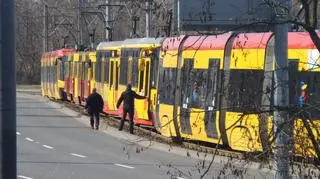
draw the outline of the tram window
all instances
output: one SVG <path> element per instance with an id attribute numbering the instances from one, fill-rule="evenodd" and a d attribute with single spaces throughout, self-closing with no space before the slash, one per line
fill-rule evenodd
<path id="1" fill-rule="evenodd" d="M 146 63 L 146 72 L 145 87 L 145 91 L 144 95 L 146 96 L 150 95 L 148 94 L 149 90 L 148 88 L 149 86 L 149 75 L 150 63 L 148 60 Z"/>
<path id="2" fill-rule="evenodd" d="M 131 78 L 132 84 L 133 87 L 137 87 L 138 83 L 138 58 L 133 58 L 132 74 L 132 80 Z"/>
<path id="3" fill-rule="evenodd" d="M 125 85 L 127 84 L 127 80 L 128 66 L 128 58 L 121 58 L 120 67 L 120 74 L 121 72 L 120 79 L 120 84 Z"/>
<path id="4" fill-rule="evenodd" d="M 50 63 L 49 70 L 49 82 L 51 83 L 52 82 L 52 78 L 54 74 L 53 73 L 52 67 Z"/>
<path id="5" fill-rule="evenodd" d="M 228 88 L 229 88 L 227 96 L 228 100 L 228 110 L 233 111 L 240 112 L 255 112 L 260 108 L 262 92 L 263 81 L 264 71 L 254 70 L 230 70 L 230 79 Z"/>
<path id="6" fill-rule="evenodd" d="M 40 66 L 41 74 L 41 83 L 43 83 L 43 67 L 41 62 L 41 68 Z"/>
<path id="7" fill-rule="evenodd" d="M 205 108 L 206 93 L 207 85 L 207 70 L 199 69 L 193 69 L 191 72 L 190 76 L 191 84 L 191 102 L 190 107 L 193 108 Z"/>
<path id="8" fill-rule="evenodd" d="M 100 81 L 101 75 L 100 77 L 100 72 L 99 61 L 101 61 L 97 59 L 97 62 L 95 64 L 95 78 L 97 82 L 102 82 Z"/>
<path id="9" fill-rule="evenodd" d="M 113 50 L 113 54 L 114 52 L 113 57 L 119 57 L 118 51 L 117 50 Z"/>
<path id="10" fill-rule="evenodd" d="M 162 66 L 159 70 L 159 101 L 164 104 L 165 104 L 166 101 L 165 96 L 166 91 L 165 86 L 166 73 L 163 67 Z"/>
<path id="11" fill-rule="evenodd" d="M 110 81 L 109 79 L 110 83 L 109 82 L 110 86 L 110 90 L 112 85 L 113 87 L 113 79 L 114 65 L 114 61 L 111 61 L 110 66 Z"/>
<path id="12" fill-rule="evenodd" d="M 60 78 L 59 76 L 60 80 L 64 81 L 65 71 L 65 67 L 64 63 L 65 65 L 64 61 L 60 61 L 59 63 L 60 67 Z"/>
<path id="13" fill-rule="evenodd" d="M 66 61 L 63 62 L 64 66 L 64 79 L 68 78 L 67 77 L 69 68 L 68 67 L 68 62 Z"/>
<path id="14" fill-rule="evenodd" d="M 139 57 L 139 51 L 141 50 L 134 50 L 133 53 L 133 57 Z"/>
<path id="15" fill-rule="evenodd" d="M 52 75 L 51 76 L 51 83 L 54 82 L 54 75 L 55 77 L 54 69 L 52 65 L 52 64 L 50 64 L 51 66 L 50 67 Z"/>
<path id="16" fill-rule="evenodd" d="M 119 79 L 119 74 L 118 61 L 116 61 L 115 64 L 116 64 L 115 67 L 115 90 L 118 90 L 118 87 L 119 83 L 118 85 Z"/>
<path id="17" fill-rule="evenodd" d="M 104 76 L 105 78 L 104 79 L 105 83 L 108 83 L 109 79 L 109 59 L 106 58 L 104 61 Z"/>
<path id="18" fill-rule="evenodd" d="M 131 77 L 132 73 L 132 60 L 128 60 L 128 68 L 127 79 L 127 83 L 130 84 L 132 83 L 132 75 Z"/>
<path id="19" fill-rule="evenodd" d="M 85 63 L 85 70 L 84 68 L 85 71 L 84 76 L 84 80 L 88 80 L 88 76 L 89 64 L 87 63 Z"/>
<path id="20" fill-rule="evenodd" d="M 72 78 L 74 76 L 72 75 L 73 69 L 73 62 L 71 62 L 73 61 L 69 62 L 69 78 Z"/>
<path id="21" fill-rule="evenodd" d="M 82 63 L 80 62 L 79 61 L 77 66 L 78 68 L 77 73 L 78 75 L 77 74 L 78 79 L 81 79 L 82 73 Z"/>
<path id="22" fill-rule="evenodd" d="M 207 87 L 206 104 L 208 106 L 214 106 L 212 107 L 218 106 L 217 95 L 219 80 L 219 60 L 211 59 L 210 59 L 209 63 L 209 67 L 207 75 L 207 84 L 206 89 Z"/>
<path id="23" fill-rule="evenodd" d="M 77 62 L 73 62 L 73 75 L 71 75 L 75 78 L 76 78 L 77 72 Z"/>
<path id="24" fill-rule="evenodd" d="M 56 81 L 57 77 L 57 67 L 54 65 L 52 65 L 53 75 L 54 73 L 53 78 L 53 82 L 56 82 L 57 80 Z"/>
<path id="25" fill-rule="evenodd" d="M 309 115 L 305 117 L 309 117 L 311 119 L 319 119 L 320 113 L 320 102 L 319 104 L 320 98 L 320 72 L 302 71 L 304 72 L 300 72 L 299 77 L 299 83 L 303 83 L 307 86 L 304 90 L 305 94 L 302 94 L 301 84 L 298 84 L 299 89 L 296 90 L 300 93 L 299 94 L 298 96 L 302 96 L 303 100 L 303 103 L 302 101 L 304 111 Z"/>
<path id="26" fill-rule="evenodd" d="M 51 79 L 51 70 L 50 66 L 47 66 L 47 82 L 51 83 L 49 82 L 51 82 L 50 77 Z"/>
<path id="27" fill-rule="evenodd" d="M 140 71 L 139 82 L 139 87 L 140 91 L 138 92 L 141 92 L 143 88 L 144 78 L 144 73 L 145 73 L 144 69 Z"/>
<path id="28" fill-rule="evenodd" d="M 174 90 L 176 79 L 176 75 L 175 68 L 160 68 L 159 79 L 159 97 L 160 103 L 165 104 L 173 105 L 174 103 Z"/>
<path id="29" fill-rule="evenodd" d="M 153 73 L 149 75 L 151 75 L 151 88 L 157 88 L 156 82 L 157 82 L 158 71 L 159 59 L 158 57 L 159 53 L 159 49 L 157 49 L 154 53 L 151 59 L 151 65 L 150 69 L 151 67 L 150 72 Z"/>

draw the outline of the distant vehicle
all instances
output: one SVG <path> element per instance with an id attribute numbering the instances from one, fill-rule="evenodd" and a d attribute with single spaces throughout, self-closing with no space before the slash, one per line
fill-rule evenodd
<path id="1" fill-rule="evenodd" d="M 177 120 L 180 134 L 185 139 L 223 145 L 235 150 L 252 152 L 269 150 L 273 144 L 269 143 L 273 135 L 272 105 L 273 83 L 275 62 L 274 57 L 274 37 L 272 33 L 228 33 L 223 35 L 201 36 L 184 36 L 156 39 L 152 38 L 132 39 L 115 42 L 101 42 L 94 53 L 89 51 L 89 55 L 82 52 L 73 52 L 67 55 L 69 58 L 61 63 L 68 63 L 64 87 L 69 100 L 74 101 L 78 99 L 79 104 L 83 103 L 91 90 L 86 90 L 86 82 L 91 89 L 95 87 L 102 96 L 105 102 L 104 112 L 121 117 L 121 110 L 117 110 L 115 105 L 119 96 L 127 84 L 132 84 L 135 91 L 140 95 L 148 96 L 149 100 L 137 100 L 134 123 L 138 125 L 146 125 L 152 127 L 167 137 L 176 137 L 176 130 L 173 121 Z M 319 143 L 320 113 L 319 107 L 320 95 L 320 64 L 319 53 L 312 42 L 308 34 L 304 32 L 288 32 L 289 88 L 290 104 L 292 108 L 298 109 L 304 106 L 314 106 L 303 109 L 313 122 L 313 132 Z M 298 130 L 303 124 L 300 119 L 301 115 L 296 115 L 293 121 L 296 152 L 302 155 L 314 155 L 311 141 L 307 139 L 306 130 Z M 59 70 L 59 66 L 51 62 L 49 70 L 42 74 L 42 94 L 49 97 L 53 96 L 49 83 L 58 83 L 58 75 L 54 72 Z M 303 91 L 303 95 L 309 96 L 308 100 L 301 101 L 301 81 L 308 85 Z M 45 70 L 49 63 L 42 59 L 42 66 Z M 296 142 L 302 139 L 306 140 L 303 144 Z"/>

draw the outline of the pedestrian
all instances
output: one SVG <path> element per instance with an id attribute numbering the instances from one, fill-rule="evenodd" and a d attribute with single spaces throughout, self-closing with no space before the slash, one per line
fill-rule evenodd
<path id="1" fill-rule="evenodd" d="M 134 99 L 145 99 L 148 97 L 141 96 L 137 94 L 130 88 L 132 88 L 131 84 L 128 84 L 127 87 L 126 91 L 123 92 L 120 97 L 117 103 L 117 107 L 118 109 L 123 100 L 123 114 L 121 122 L 119 128 L 120 132 L 123 128 L 123 127 L 127 114 L 128 113 L 129 113 L 130 127 L 130 133 L 133 134 L 134 123 L 133 118 L 134 120 Z"/>
<path id="2" fill-rule="evenodd" d="M 88 98 L 85 106 L 85 110 L 86 108 L 90 116 L 90 124 L 93 130 L 95 126 L 96 131 L 97 130 L 99 129 L 99 113 L 103 111 L 103 108 L 104 104 L 103 99 L 100 94 L 99 95 L 96 91 L 96 88 L 93 88 L 92 93 Z M 94 118 L 95 116 L 95 120 L 94 122 Z"/>

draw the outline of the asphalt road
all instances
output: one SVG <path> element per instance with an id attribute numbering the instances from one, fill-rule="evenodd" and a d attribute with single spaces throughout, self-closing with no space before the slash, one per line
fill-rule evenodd
<path id="1" fill-rule="evenodd" d="M 195 152 L 156 143 L 115 129 L 110 127 L 96 131 L 90 130 L 88 117 L 79 115 L 69 109 L 64 108 L 59 104 L 51 102 L 42 97 L 23 94 L 17 94 L 17 168 L 18 178 L 29 179 L 104 179 L 108 178 L 113 179 L 126 179 L 124 178 L 137 179 L 190 178 L 200 178 L 201 174 L 204 172 L 209 161 L 204 159 L 204 155 L 199 155 Z M 224 163 L 235 163 L 224 158 L 217 158 L 205 178 L 209 178 L 221 176 L 228 178 L 235 178 L 244 170 L 244 178 L 273 178 L 273 172 L 269 171 L 247 166 L 248 162 L 240 163 L 238 170 L 232 170 L 237 172 L 230 172 Z M 201 162 L 206 161 L 203 169 Z"/>

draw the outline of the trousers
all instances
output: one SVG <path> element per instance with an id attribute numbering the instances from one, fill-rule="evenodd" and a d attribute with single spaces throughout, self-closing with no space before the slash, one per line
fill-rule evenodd
<path id="1" fill-rule="evenodd" d="M 99 128 L 99 120 L 100 120 L 99 116 L 99 112 L 91 112 L 93 113 L 89 113 L 90 117 L 90 124 L 92 129 L 96 128 L 94 129 L 98 130 Z M 94 119 L 95 117 L 95 121 Z"/>
<path id="2" fill-rule="evenodd" d="M 134 120 L 133 122 L 134 115 L 134 111 L 130 110 L 125 110 L 124 108 L 123 113 L 123 114 L 121 122 L 119 128 L 120 131 L 123 129 L 124 123 L 126 119 L 127 113 L 129 113 L 130 129 L 130 133 L 133 134 L 134 126 Z"/>

